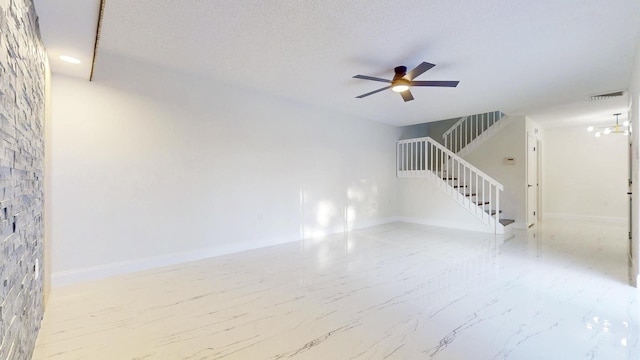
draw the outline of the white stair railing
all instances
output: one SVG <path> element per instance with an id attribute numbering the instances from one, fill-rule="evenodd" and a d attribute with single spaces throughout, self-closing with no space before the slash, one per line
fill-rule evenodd
<path id="1" fill-rule="evenodd" d="M 430 137 L 425 137 L 397 141 L 397 178 L 430 178 L 436 181 L 441 187 L 446 192 L 460 204 L 485 224 L 494 228 L 495 232 L 498 233 L 500 209 L 499 203 L 500 197 L 500 191 L 504 190 L 503 185 L 481 171 Z"/>
<path id="2" fill-rule="evenodd" d="M 489 112 L 490 113 L 477 114 L 463 117 L 448 130 L 443 134 L 444 144 L 446 148 L 456 153 L 460 152 L 465 147 L 492 126 L 503 117 L 503 113 L 499 111 Z"/>

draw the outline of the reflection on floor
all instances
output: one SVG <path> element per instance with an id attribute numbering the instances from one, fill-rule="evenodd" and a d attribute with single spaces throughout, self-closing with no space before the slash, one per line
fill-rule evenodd
<path id="1" fill-rule="evenodd" d="M 522 231 L 506 241 L 492 235 L 399 223 L 384 225 L 335 236 L 272 247 L 53 290 L 33 359 L 460 359 L 637 359 L 640 353 L 638 291 L 628 283 L 626 228 L 622 225 L 569 222 L 546 222 L 533 231 Z"/>

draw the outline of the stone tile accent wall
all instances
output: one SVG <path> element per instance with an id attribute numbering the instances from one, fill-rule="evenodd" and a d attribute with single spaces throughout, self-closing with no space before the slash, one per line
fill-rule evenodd
<path id="1" fill-rule="evenodd" d="M 0 337 L 0 360 L 27 360 L 31 358 L 43 313 L 43 275 L 42 271 L 43 253 L 43 189 L 45 70 L 46 55 L 40 37 L 35 9 L 32 0 L 0 0 Z"/>

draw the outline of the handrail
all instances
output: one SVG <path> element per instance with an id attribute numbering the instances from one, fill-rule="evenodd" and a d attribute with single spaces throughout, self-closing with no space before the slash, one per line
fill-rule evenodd
<path id="1" fill-rule="evenodd" d="M 462 117 L 454 124 L 442 135 L 443 139 L 457 128 L 465 121 L 467 120 L 468 116 L 463 116 L 465 117 Z"/>
<path id="2" fill-rule="evenodd" d="M 456 160 L 481 176 L 485 178 L 499 189 L 503 191 L 504 189 L 503 185 L 496 180 L 468 162 L 453 152 L 434 140 L 430 137 L 420 137 L 422 138 L 417 138 L 401 140 L 398 141 L 398 144 L 413 143 L 413 142 L 424 141 L 431 143 L 449 156 L 457 158 Z"/>
<path id="3" fill-rule="evenodd" d="M 500 206 L 500 191 L 504 190 L 503 185 L 430 137 L 423 137 L 398 141 L 396 146 L 397 152 L 397 162 L 396 169 L 398 178 L 430 178 L 438 183 L 440 188 L 487 226 L 493 227 L 496 234 L 499 230 Z"/>
<path id="4" fill-rule="evenodd" d="M 504 115 L 501 111 L 497 111 L 485 113 L 470 115 L 463 117 L 447 130 L 442 136 L 444 140 L 444 146 L 456 153 L 459 152 L 499 121 Z"/>

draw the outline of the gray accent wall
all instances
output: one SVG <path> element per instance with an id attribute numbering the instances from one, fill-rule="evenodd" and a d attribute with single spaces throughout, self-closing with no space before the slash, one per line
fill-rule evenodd
<path id="1" fill-rule="evenodd" d="M 443 144 L 444 142 L 442 137 L 444 133 L 456 123 L 461 118 L 453 118 L 444 120 L 401 127 L 401 136 L 400 140 L 424 137 L 430 137 L 439 143 Z"/>
<path id="2" fill-rule="evenodd" d="M 36 14 L 31 0 L 0 0 L 0 340 L 0 360 L 26 360 L 31 358 L 43 313 L 43 185 L 45 77 L 46 55 L 40 38 Z"/>

